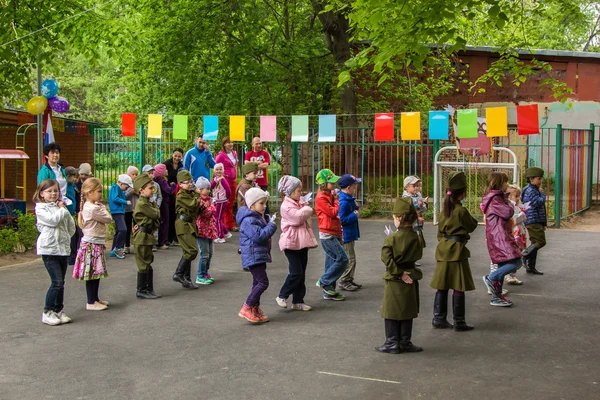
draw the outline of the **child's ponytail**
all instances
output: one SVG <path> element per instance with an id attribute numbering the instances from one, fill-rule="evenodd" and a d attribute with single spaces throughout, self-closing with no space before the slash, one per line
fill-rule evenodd
<path id="1" fill-rule="evenodd" d="M 445 216 L 449 218 L 452 216 L 455 206 L 455 201 L 458 201 L 458 198 L 464 194 L 466 189 L 462 188 L 460 189 L 456 189 L 452 190 L 448 189 L 444 198 L 443 205 L 443 212 Z"/>
<path id="2" fill-rule="evenodd" d="M 80 196 L 80 209 L 78 214 L 77 221 L 79 228 L 83 229 L 83 220 L 82 213 L 83 209 L 86 199 L 86 197 L 83 191 L 81 191 Z"/>
<path id="3" fill-rule="evenodd" d="M 82 217 L 84 205 L 87 201 L 87 197 L 88 193 L 95 191 L 102 188 L 102 183 L 99 179 L 95 178 L 89 178 L 82 184 L 81 191 L 81 196 L 80 211 L 78 217 L 78 223 L 79 227 L 83 229 L 84 222 Z"/>

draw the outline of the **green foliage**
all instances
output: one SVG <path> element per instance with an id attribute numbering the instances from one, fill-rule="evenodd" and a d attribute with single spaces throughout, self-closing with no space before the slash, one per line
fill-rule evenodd
<path id="1" fill-rule="evenodd" d="M 0 231 L 0 254 L 4 254 L 13 253 L 14 249 L 18 242 L 15 234 L 15 230 L 11 228 L 2 228 Z"/>
<path id="2" fill-rule="evenodd" d="M 23 214 L 18 213 L 17 225 L 18 225 L 17 235 L 17 239 L 20 244 L 27 250 L 34 248 L 36 244 L 37 239 L 39 235 L 36 225 L 36 217 L 33 213 L 29 213 Z"/>

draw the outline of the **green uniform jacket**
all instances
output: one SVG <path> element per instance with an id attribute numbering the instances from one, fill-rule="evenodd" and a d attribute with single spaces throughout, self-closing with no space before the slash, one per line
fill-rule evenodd
<path id="1" fill-rule="evenodd" d="M 192 190 L 181 189 L 176 196 L 176 214 L 175 227 L 177 235 L 190 234 L 197 235 L 196 220 L 199 212 L 200 196 L 199 194 Z M 194 222 L 186 222 L 178 218 L 180 214 L 192 220 Z"/>
<path id="2" fill-rule="evenodd" d="M 422 248 L 417 234 L 411 226 L 399 227 L 398 231 L 386 238 L 381 253 L 381 260 L 386 266 L 386 271 L 384 275 L 384 295 L 381 316 L 386 319 L 401 320 L 415 319 L 418 315 L 419 309 L 419 289 L 418 282 L 423 276 L 421 270 L 414 266 L 414 262 L 422 258 Z M 400 279 L 405 271 L 409 273 L 414 282 L 410 284 L 405 283 Z"/>
<path id="3" fill-rule="evenodd" d="M 438 233 L 437 237 L 438 243 L 435 256 L 437 261 L 458 261 L 470 258 L 470 252 L 465 244 L 446 238 L 445 235 L 450 236 L 460 236 L 468 240 L 470 234 L 476 229 L 478 224 L 476 219 L 471 216 L 467 209 L 462 206 L 459 202 L 455 202 L 455 207 L 451 217 L 446 217 L 443 212 L 439 215 Z"/>
<path id="4" fill-rule="evenodd" d="M 140 196 L 134 210 L 133 216 L 136 226 L 144 226 L 154 232 L 160 227 L 160 209 L 156 203 L 152 202 L 146 197 Z M 133 234 L 133 245 L 154 245 L 159 244 L 155 238 L 154 235 L 138 230 Z"/>

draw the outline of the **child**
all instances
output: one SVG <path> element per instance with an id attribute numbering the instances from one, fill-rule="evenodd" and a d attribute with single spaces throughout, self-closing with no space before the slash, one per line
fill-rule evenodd
<path id="1" fill-rule="evenodd" d="M 512 230 L 514 239 L 521 251 L 525 250 L 527 242 L 527 230 L 524 223 L 526 216 L 525 208 L 520 202 L 521 189 L 517 185 L 509 184 L 508 186 L 509 200 L 513 206 L 514 214 L 512 218 L 513 226 Z M 522 285 L 523 281 L 519 280 L 516 276 L 516 271 L 506 276 L 505 280 L 507 284 L 518 285 Z"/>
<path id="2" fill-rule="evenodd" d="M 181 187 L 176 197 L 176 210 L 177 218 L 175 225 L 178 241 L 181 247 L 183 254 L 173 276 L 173 281 L 181 283 L 184 288 L 191 289 L 199 289 L 191 280 L 191 263 L 196 257 L 198 253 L 196 220 L 198 216 L 200 200 L 200 190 L 194 187 L 193 177 L 188 170 L 180 170 L 177 175 L 178 182 Z"/>
<path id="3" fill-rule="evenodd" d="M 160 207 L 162 203 L 163 197 L 162 199 L 162 194 L 160 186 L 158 183 L 154 182 L 155 190 L 155 191 L 152 198 L 151 197 L 151 202 L 154 202 Z M 145 165 L 142 169 L 142 173 L 146 175 L 151 179 L 153 179 L 155 174 L 155 172 L 154 168 L 150 165 Z"/>
<path id="4" fill-rule="evenodd" d="M 159 205 L 161 218 L 160 219 L 160 226 L 158 230 L 158 249 L 162 249 L 164 250 L 170 248 L 167 244 L 168 240 L 169 226 L 170 214 L 169 210 L 171 201 L 174 201 L 173 188 L 166 179 L 167 173 L 166 165 L 162 164 L 157 164 L 154 168 L 154 182 L 159 186 L 162 199 Z"/>
<path id="5" fill-rule="evenodd" d="M 130 201 L 130 204 L 125 207 L 125 212 L 124 214 L 127 231 L 125 239 L 125 253 L 133 253 L 133 249 L 131 247 L 131 243 L 132 229 L 134 224 L 133 221 L 133 211 L 137 203 L 139 196 L 131 186 L 126 192 L 126 200 Z M 134 183 L 139 174 L 139 170 L 134 166 L 129 166 L 127 170 L 127 174 L 131 179 Z"/>
<path id="6" fill-rule="evenodd" d="M 281 233 L 279 241 L 279 249 L 285 253 L 289 263 L 289 273 L 276 300 L 277 304 L 283 308 L 287 308 L 287 298 L 293 294 L 292 310 L 310 311 L 311 307 L 303 302 L 306 291 L 305 281 L 308 258 L 308 249 L 317 247 L 317 242 L 312 230 L 311 223 L 312 209 L 307 203 L 310 196 L 302 197 L 302 183 L 298 178 L 284 174 L 278 184 L 278 191 L 285 196 L 280 208 L 281 218 Z"/>
<path id="7" fill-rule="evenodd" d="M 325 260 L 324 273 L 318 281 L 316 285 L 322 288 L 323 292 L 323 299 L 330 300 L 341 301 L 346 298 L 336 291 L 336 282 L 346 270 L 348 262 L 348 257 L 343 246 L 343 241 L 342 228 L 339 214 L 339 201 L 334 190 L 336 183 L 341 179 L 328 169 L 324 169 L 319 171 L 316 177 L 316 182 L 320 185 L 318 193 L 315 199 L 315 210 L 318 220 L 319 232 L 319 236 L 322 247 L 325 254 Z"/>
<path id="8" fill-rule="evenodd" d="M 230 187 L 224 175 L 224 167 L 222 163 L 217 163 L 214 167 L 214 176 L 210 186 L 213 192 L 213 197 L 215 201 L 216 212 L 215 217 L 218 237 L 215 241 L 215 243 L 225 243 L 225 239 L 231 238 L 232 234 L 228 230 L 223 221 L 225 213 L 228 207 L 229 199 L 231 194 Z"/>
<path id="9" fill-rule="evenodd" d="M 354 247 L 355 241 L 359 239 L 360 235 L 358 223 L 358 205 L 354 196 L 358 185 L 362 180 L 349 174 L 345 174 L 338 181 L 338 185 L 341 190 L 339 194 L 339 202 L 340 206 L 339 215 L 342 226 L 344 246 L 349 260 L 347 268 L 343 275 L 339 279 L 338 285 L 342 290 L 351 291 L 355 291 L 363 286 L 354 282 L 354 277 L 356 265 L 356 257 Z"/>
<path id="10" fill-rule="evenodd" d="M 484 283 L 492 293 L 491 306 L 508 307 L 513 303 L 502 295 L 502 284 L 506 275 L 517 270 L 521 265 L 522 254 L 514 240 L 512 232 L 512 219 L 514 212 L 513 205 L 509 202 L 505 192 L 508 187 L 508 176 L 500 172 L 492 172 L 490 178 L 488 186 L 488 194 L 483 198 L 482 207 L 486 220 L 486 243 L 491 260 L 494 264 L 498 264 L 498 269 L 492 273 L 483 277 Z"/>
<path id="11" fill-rule="evenodd" d="M 196 221 L 196 225 L 198 233 L 197 242 L 200 254 L 196 280 L 196 284 L 207 285 L 213 284 L 214 280 L 209 273 L 210 264 L 213 253 L 213 241 L 218 238 L 217 231 L 217 222 L 215 218 L 215 214 L 216 208 L 210 195 L 210 191 L 211 183 L 205 177 L 201 176 L 196 180 L 195 187 L 200 190 L 200 204 L 198 217 Z"/>
<path id="12" fill-rule="evenodd" d="M 419 310 L 419 289 L 418 280 L 422 279 L 423 274 L 415 265 L 416 260 L 422 258 L 422 247 L 413 226 L 418 217 L 412 199 L 405 197 L 396 199 L 393 209 L 393 218 L 397 231 L 386 238 L 381 253 L 381 259 L 386 266 L 386 271 L 384 275 L 384 296 L 381 314 L 385 324 L 386 340 L 384 344 L 375 349 L 380 352 L 397 354 L 407 352 L 419 352 L 424 349 L 411 343 L 413 319 L 417 318 Z"/>
<path id="13" fill-rule="evenodd" d="M 245 200 L 245 194 L 247 190 L 254 187 L 258 187 L 255 181 L 257 176 L 258 168 L 258 164 L 253 162 L 248 162 L 242 166 L 242 173 L 244 177 L 239 183 L 237 189 L 237 201 L 238 209 L 246 205 Z"/>
<path id="14" fill-rule="evenodd" d="M 77 185 L 79 181 L 79 170 L 71 166 L 65 168 L 65 172 L 67 177 L 67 182 L 66 197 L 71 201 L 67 208 L 71 215 L 74 216 L 78 213 L 79 209 L 75 207 L 80 203 L 77 200 L 77 194 L 79 191 Z M 71 250 L 68 261 L 68 265 L 74 265 L 77 254 L 78 246 L 81 236 L 81 230 L 76 225 L 76 232 L 71 238 L 70 246 Z"/>
<path id="15" fill-rule="evenodd" d="M 102 202 L 103 187 L 101 181 L 95 178 L 88 178 L 81 187 L 81 209 L 78 216 L 78 223 L 83 233 L 72 275 L 74 279 L 85 281 L 87 297 L 86 309 L 94 311 L 106 310 L 109 302 L 98 299 L 100 279 L 108 276 L 106 265 L 105 250 L 105 238 L 108 224 L 112 223 L 112 217 Z"/>
<path id="16" fill-rule="evenodd" d="M 526 272 L 530 274 L 539 275 L 544 273 L 536 269 L 537 257 L 538 251 L 546 245 L 545 230 L 547 227 L 547 222 L 545 204 L 546 196 L 542 187 L 542 181 L 544 174 L 543 169 L 536 167 L 531 167 L 526 170 L 526 176 L 528 184 L 523 190 L 521 197 L 522 202 L 528 207 L 527 217 L 525 223 L 529 236 L 531 244 L 523 254 L 525 264 Z"/>
<path id="17" fill-rule="evenodd" d="M 45 179 L 40 182 L 33 197 L 37 221 L 36 225 L 40 234 L 37 240 L 37 254 L 41 255 L 45 266 L 51 279 L 51 284 L 47 292 L 42 319 L 43 323 L 53 326 L 70 322 L 72 320 L 63 312 L 64 304 L 64 282 L 70 250 L 70 240 L 75 231 L 75 224 L 63 201 L 58 201 L 61 194 L 57 180 Z"/>
<path id="18" fill-rule="evenodd" d="M 266 264 L 272 261 L 270 253 L 271 247 L 271 237 L 276 233 L 275 214 L 271 217 L 264 215 L 268 198 L 268 193 L 259 188 L 251 188 L 245 192 L 245 205 L 239 208 L 235 219 L 240 227 L 240 241 L 242 266 L 244 270 L 249 270 L 253 278 L 252 290 L 240 311 L 238 316 L 252 323 L 262 323 L 270 321 L 260 308 L 260 298 L 262 294 L 270 285 L 266 271 Z"/>
<path id="19" fill-rule="evenodd" d="M 414 229 L 418 236 L 423 249 L 426 246 L 423 234 L 424 219 L 422 214 L 427 210 L 427 207 L 423 200 L 419 191 L 419 188 L 421 181 L 417 176 L 409 176 L 404 179 L 404 191 L 402 197 L 410 197 L 412 200 L 417 213 L 417 219 L 414 224 Z M 416 262 L 415 265 L 420 267 L 420 263 Z"/>
<path id="20" fill-rule="evenodd" d="M 127 189 L 133 187 L 131 178 L 125 174 L 119 175 L 117 183 L 114 183 L 109 190 L 108 199 L 109 208 L 116 227 L 116 233 L 113 239 L 113 245 L 110 253 L 110 257 L 116 257 L 123 260 L 125 257 L 123 248 L 125 244 L 127 229 L 125 223 L 124 214 L 126 205 L 131 205 L 131 201 L 126 200 L 126 195 L 125 193 Z"/>
<path id="21" fill-rule="evenodd" d="M 462 172 L 451 172 L 448 181 L 448 188 L 443 203 L 443 209 L 439 216 L 438 231 L 438 244 L 436 250 L 436 266 L 430 286 L 437 290 L 434 301 L 434 316 L 432 324 L 435 329 L 447 329 L 454 328 L 454 331 L 469 331 L 475 328 L 465 322 L 465 291 L 475 290 L 469 262 L 470 253 L 466 245 L 470 238 L 469 234 L 477 228 L 477 222 L 461 204 L 466 195 L 467 183 L 466 175 Z M 449 289 L 453 289 L 453 308 L 454 326 L 447 321 L 448 295 Z"/>
<path id="22" fill-rule="evenodd" d="M 138 268 L 136 297 L 142 299 L 156 299 L 162 296 L 154 292 L 153 269 L 151 265 L 153 263 L 154 257 L 152 253 L 153 247 L 157 242 L 154 235 L 160 224 L 160 210 L 157 204 L 151 201 L 154 194 L 155 188 L 154 183 L 149 176 L 142 174 L 135 179 L 134 186 L 135 191 L 139 193 L 139 199 L 134 210 L 133 218 L 135 223 L 133 237 L 134 251 L 136 262 Z"/>

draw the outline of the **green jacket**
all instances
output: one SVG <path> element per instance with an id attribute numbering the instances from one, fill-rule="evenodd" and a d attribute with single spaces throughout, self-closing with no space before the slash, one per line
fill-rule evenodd
<path id="1" fill-rule="evenodd" d="M 138 227 L 143 226 L 149 229 L 153 232 L 159 228 L 160 224 L 160 210 L 157 204 L 152 202 L 146 197 L 140 196 L 133 213 L 134 222 Z M 159 244 L 153 234 L 149 234 L 138 229 L 133 235 L 133 245 L 154 245 Z"/>
<path id="2" fill-rule="evenodd" d="M 38 184 L 39 185 L 43 180 L 50 179 L 56 180 L 56 174 L 51 168 L 48 163 L 44 163 L 38 172 L 37 180 Z M 66 173 L 64 167 L 60 164 L 58 164 L 58 165 L 63 176 L 66 181 L 67 179 Z M 62 194 L 65 196 L 66 198 L 66 194 Z"/>
<path id="3" fill-rule="evenodd" d="M 180 189 L 176 197 L 176 215 L 175 226 L 177 235 L 186 234 L 197 234 L 196 221 L 199 213 L 200 195 L 192 190 Z M 187 222 L 179 219 L 180 214 L 194 222 Z"/>
<path id="4" fill-rule="evenodd" d="M 455 207 L 451 217 L 446 217 L 443 212 L 440 213 L 438 227 L 438 236 L 437 234 L 438 243 L 435 256 L 437 261 L 458 261 L 470 258 L 470 251 L 466 248 L 466 244 L 451 239 L 447 239 L 446 236 L 459 236 L 467 240 L 471 237 L 468 235 L 476 229 L 478 224 L 477 220 L 472 217 L 467 209 L 463 207 L 460 202 L 454 202 Z"/>

